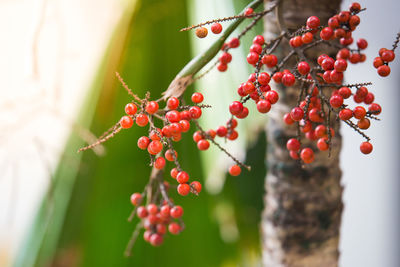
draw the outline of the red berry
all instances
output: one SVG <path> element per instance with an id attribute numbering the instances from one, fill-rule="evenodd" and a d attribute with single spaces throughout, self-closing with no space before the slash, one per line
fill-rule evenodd
<path id="1" fill-rule="evenodd" d="M 335 29 L 339 27 L 340 25 L 339 21 L 336 16 L 335 17 L 331 17 L 328 21 L 328 26 L 333 29 Z"/>
<path id="2" fill-rule="evenodd" d="M 304 114 L 304 112 L 302 108 L 298 107 L 294 107 L 291 111 L 290 113 L 291 117 L 294 121 L 299 121 L 303 118 Z"/>
<path id="3" fill-rule="evenodd" d="M 137 111 L 137 107 L 136 105 L 132 103 L 128 103 L 127 105 L 126 103 L 125 109 L 125 113 L 128 115 L 135 115 Z"/>
<path id="4" fill-rule="evenodd" d="M 167 229 L 165 225 L 160 223 L 156 225 L 156 230 L 158 234 L 163 235 L 166 233 Z"/>
<path id="5" fill-rule="evenodd" d="M 258 59 L 259 59 L 259 55 L 258 54 L 254 52 L 250 52 L 247 56 L 247 62 L 252 65 L 257 63 Z"/>
<path id="6" fill-rule="evenodd" d="M 351 95 L 351 89 L 347 87 L 342 87 L 339 89 L 339 93 L 338 91 L 339 95 L 340 95 L 345 99 L 349 98 Z"/>
<path id="7" fill-rule="evenodd" d="M 240 43 L 239 39 L 235 37 L 236 38 L 233 38 L 230 40 L 228 44 L 230 48 L 237 48 L 240 44 Z"/>
<path id="8" fill-rule="evenodd" d="M 230 63 L 232 59 L 232 55 L 230 54 L 231 53 L 225 52 L 219 57 L 219 62 L 220 60 L 221 64 L 226 64 Z"/>
<path id="9" fill-rule="evenodd" d="M 170 215 L 171 217 L 177 219 L 175 218 L 180 218 L 183 214 L 183 209 L 182 207 L 177 205 L 178 206 L 173 207 L 170 211 Z"/>
<path id="10" fill-rule="evenodd" d="M 328 142 L 328 138 L 324 137 L 322 138 L 320 138 L 317 142 L 317 146 L 319 150 L 324 151 L 328 150 L 329 148 Z"/>
<path id="11" fill-rule="evenodd" d="M 189 194 L 190 192 L 190 186 L 188 184 L 184 183 L 183 184 L 179 184 L 177 188 L 177 191 L 180 195 L 185 196 Z"/>
<path id="12" fill-rule="evenodd" d="M 176 179 L 179 172 L 177 168 L 173 168 L 172 170 L 171 168 L 170 174 L 172 178 Z"/>
<path id="13" fill-rule="evenodd" d="M 245 12 L 244 10 L 244 15 L 246 15 L 247 16 L 252 14 L 253 13 L 253 9 L 249 7 L 250 8 L 246 8 Z"/>
<path id="14" fill-rule="evenodd" d="M 275 90 L 271 90 L 265 93 L 265 97 L 271 104 L 275 104 L 279 99 L 279 95 Z"/>
<path id="15" fill-rule="evenodd" d="M 192 119 L 197 119 L 201 117 L 202 113 L 202 111 L 200 107 L 196 106 L 192 106 L 189 110 L 190 114 Z"/>
<path id="16" fill-rule="evenodd" d="M 351 119 L 353 115 L 353 114 L 352 110 L 345 108 L 346 109 L 342 109 L 339 113 L 339 118 L 344 121 L 347 120 Z"/>
<path id="17" fill-rule="evenodd" d="M 361 5 L 357 2 L 355 2 L 351 4 L 349 8 L 350 11 L 353 12 L 359 12 L 361 8 Z"/>
<path id="18" fill-rule="evenodd" d="M 294 123 L 293 119 L 291 117 L 290 113 L 286 113 L 283 118 L 284 122 L 288 125 L 290 125 Z"/>
<path id="19" fill-rule="evenodd" d="M 321 39 L 325 40 L 329 40 L 333 36 L 333 32 L 332 28 L 328 27 L 326 27 L 321 30 L 320 35 Z"/>
<path id="20" fill-rule="evenodd" d="M 143 150 L 147 149 L 148 146 L 150 142 L 150 139 L 148 137 L 144 136 L 143 136 L 139 138 L 137 144 L 139 148 Z"/>
<path id="21" fill-rule="evenodd" d="M 257 79 L 260 84 L 262 85 L 266 85 L 268 84 L 270 80 L 270 76 L 269 74 L 265 72 L 261 72 L 260 74 L 259 72 L 258 78 L 259 79 Z"/>
<path id="22" fill-rule="evenodd" d="M 193 135 L 193 139 L 196 143 L 203 139 L 204 139 L 204 137 L 202 133 L 200 132 L 202 131 L 196 131 Z"/>
<path id="23" fill-rule="evenodd" d="M 168 111 L 165 115 L 166 119 L 171 123 L 173 123 L 177 122 L 181 119 L 180 112 L 176 110 L 170 110 L 172 111 Z"/>
<path id="24" fill-rule="evenodd" d="M 293 47 L 299 47 L 303 44 L 301 36 L 294 36 L 296 37 L 291 38 L 289 43 L 291 43 L 289 44 Z"/>
<path id="25" fill-rule="evenodd" d="M 349 19 L 348 23 L 351 29 L 356 29 L 354 28 L 360 24 L 360 20 L 359 16 L 355 15 L 352 15 Z"/>
<path id="26" fill-rule="evenodd" d="M 133 119 L 129 116 L 123 116 L 120 121 L 121 122 L 119 122 L 122 128 L 127 129 L 132 127 L 133 125 Z"/>
<path id="27" fill-rule="evenodd" d="M 347 68 L 347 61 L 344 59 L 337 59 L 334 64 L 334 69 L 339 72 L 344 72 Z"/>
<path id="28" fill-rule="evenodd" d="M 243 107 L 243 109 L 241 113 L 235 115 L 237 118 L 242 119 L 247 117 L 249 113 L 249 111 L 247 107 Z"/>
<path id="29" fill-rule="evenodd" d="M 259 35 L 255 36 L 253 40 L 253 44 L 257 44 L 262 46 L 263 45 L 265 41 L 263 36 L 262 35 Z"/>
<path id="30" fill-rule="evenodd" d="M 216 130 L 216 134 L 220 137 L 222 137 L 226 136 L 227 132 L 227 128 L 223 126 L 221 126 Z"/>
<path id="31" fill-rule="evenodd" d="M 390 73 L 390 67 L 386 65 L 381 65 L 383 66 L 378 67 L 377 71 L 380 76 L 385 77 L 389 75 Z"/>
<path id="32" fill-rule="evenodd" d="M 305 44 L 311 43 L 313 39 L 313 34 L 310 32 L 306 32 L 308 33 L 303 34 L 301 37 L 302 42 Z"/>
<path id="33" fill-rule="evenodd" d="M 241 171 L 241 168 L 237 165 L 232 165 L 229 169 L 229 174 L 233 176 L 236 176 L 240 175 Z"/>
<path id="34" fill-rule="evenodd" d="M 287 141 L 286 146 L 288 150 L 297 151 L 300 149 L 300 143 L 297 139 L 293 138 L 292 138 Z"/>
<path id="35" fill-rule="evenodd" d="M 180 171 L 177 176 L 176 179 L 180 184 L 188 182 L 189 178 L 189 175 L 184 171 Z"/>
<path id="36" fill-rule="evenodd" d="M 298 71 L 301 75 L 305 75 L 309 73 L 310 69 L 310 67 L 308 63 L 304 61 L 300 62 L 299 62 L 297 66 Z"/>
<path id="37" fill-rule="evenodd" d="M 163 157 L 159 157 L 155 160 L 154 167 L 157 169 L 163 169 L 165 166 L 166 162 L 164 158 Z"/>
<path id="38" fill-rule="evenodd" d="M 219 23 L 215 23 L 211 25 L 211 30 L 214 34 L 218 34 L 221 33 L 222 29 L 222 25 Z"/>
<path id="39" fill-rule="evenodd" d="M 165 153 L 164 155 L 167 160 L 170 161 L 174 161 L 174 154 L 176 159 L 178 156 L 177 152 L 174 150 L 168 149 Z"/>
<path id="40" fill-rule="evenodd" d="M 136 124 L 141 127 L 142 127 L 146 126 L 148 122 L 148 118 L 147 115 L 143 114 L 139 114 L 138 116 L 137 114 L 136 120 Z"/>
<path id="41" fill-rule="evenodd" d="M 307 24 L 308 28 L 314 29 L 319 27 L 320 25 L 320 19 L 316 16 L 310 16 L 307 20 Z"/>
<path id="42" fill-rule="evenodd" d="M 149 135 L 150 139 L 155 140 L 161 140 L 162 135 L 161 130 L 157 128 L 156 130 L 152 130 L 150 134 Z"/>
<path id="43" fill-rule="evenodd" d="M 337 70 L 333 70 L 331 71 L 330 72 L 330 78 L 331 82 L 341 84 L 341 82 L 343 79 L 343 73 L 341 72 L 335 71 Z"/>
<path id="44" fill-rule="evenodd" d="M 252 46 L 251 44 L 250 50 L 249 48 L 250 52 L 258 53 L 256 54 L 261 54 L 262 52 L 262 46 L 256 43 L 255 42 Z"/>
<path id="45" fill-rule="evenodd" d="M 149 102 L 148 102 L 145 108 L 146 112 L 150 114 L 152 114 L 156 113 L 159 108 L 159 106 L 157 102 L 155 101 L 151 101 Z"/>
<path id="46" fill-rule="evenodd" d="M 181 120 L 185 120 L 189 121 L 191 120 L 191 116 L 189 111 L 188 110 L 184 110 L 180 112 L 180 116 Z"/>
<path id="47" fill-rule="evenodd" d="M 350 56 L 350 52 L 347 48 L 343 48 L 340 50 L 339 51 L 336 56 L 337 59 L 348 59 Z"/>
<path id="48" fill-rule="evenodd" d="M 295 76 L 293 74 L 289 73 L 285 73 L 282 78 L 282 83 L 286 86 L 292 86 L 295 82 Z"/>
<path id="49" fill-rule="evenodd" d="M 281 72 L 276 72 L 272 77 L 273 80 L 277 83 L 281 83 L 283 75 L 283 73 Z"/>
<path id="50" fill-rule="evenodd" d="M 151 142 L 150 143 L 147 148 L 148 152 L 153 155 L 155 155 L 162 151 L 163 147 L 162 143 L 160 141 L 156 140 L 155 140 Z"/>
<path id="51" fill-rule="evenodd" d="M 135 193 L 131 195 L 130 199 L 132 204 L 135 205 L 135 206 L 140 204 L 142 200 L 142 197 L 140 193 Z"/>
<path id="52" fill-rule="evenodd" d="M 181 120 L 180 119 L 179 124 L 181 127 L 181 132 L 185 132 L 189 131 L 190 127 L 190 125 L 189 121 L 185 120 Z"/>
<path id="53" fill-rule="evenodd" d="M 365 95 L 366 97 L 368 93 L 368 89 L 366 87 L 362 86 L 363 87 L 358 88 L 356 92 L 356 95 L 364 99 L 365 97 Z"/>
<path id="54" fill-rule="evenodd" d="M 193 93 L 191 97 L 192 102 L 196 103 L 198 104 L 202 102 L 204 98 L 202 94 L 198 92 L 194 93 Z"/>
<path id="55" fill-rule="evenodd" d="M 179 233 L 181 229 L 181 227 L 176 223 L 174 222 L 169 224 L 168 229 L 170 233 L 175 235 L 179 234 Z"/>
<path id="56" fill-rule="evenodd" d="M 370 126 L 370 120 L 367 118 L 363 118 L 361 119 L 357 122 L 357 126 L 361 129 L 365 129 L 364 130 L 369 128 Z"/>
<path id="57" fill-rule="evenodd" d="M 146 231 L 145 231 L 143 236 L 145 241 L 148 242 L 150 242 L 150 238 L 152 234 L 152 232 L 148 230 Z"/>
<path id="58" fill-rule="evenodd" d="M 360 151 L 364 154 L 368 154 L 372 152 L 373 148 L 372 144 L 368 142 L 365 142 L 361 143 L 360 147 Z"/>
<path id="59" fill-rule="evenodd" d="M 350 18 L 351 15 L 349 11 L 342 11 L 338 14 L 338 18 L 339 22 L 344 23 L 348 22 Z"/>
<path id="60" fill-rule="evenodd" d="M 143 206 L 139 206 L 137 209 L 137 216 L 140 218 L 144 218 L 148 216 L 148 212 L 146 208 Z"/>
<path id="61" fill-rule="evenodd" d="M 368 43 L 365 39 L 361 38 L 357 40 L 357 44 L 358 48 L 360 48 L 362 50 L 367 48 L 368 44 Z"/>
<path id="62" fill-rule="evenodd" d="M 161 235 L 157 233 L 150 235 L 150 244 L 154 246 L 159 246 L 163 243 L 163 239 L 162 235 Z"/>
<path id="63" fill-rule="evenodd" d="M 330 70 L 332 70 L 334 67 L 335 62 L 334 59 L 333 59 L 329 57 L 325 57 L 322 62 L 321 65 L 321 66 L 325 71 Z"/>
<path id="64" fill-rule="evenodd" d="M 232 115 L 236 115 L 240 114 L 243 110 L 243 105 L 242 103 L 238 101 L 236 101 L 232 102 L 229 106 L 229 110 Z"/>
<path id="65" fill-rule="evenodd" d="M 190 185 L 192 189 L 193 188 L 197 193 L 200 193 L 202 189 L 202 187 L 201 183 L 197 181 L 193 181 Z"/>
<path id="66" fill-rule="evenodd" d="M 225 72 L 226 71 L 228 67 L 227 64 L 221 63 L 221 62 L 217 65 L 217 69 L 221 72 Z"/>
<path id="67" fill-rule="evenodd" d="M 170 215 L 170 206 L 168 205 L 163 205 L 160 210 L 160 215 L 165 218 L 168 218 Z"/>
<path id="68" fill-rule="evenodd" d="M 203 151 L 208 149 L 210 145 L 209 143 L 210 142 L 204 139 L 203 139 L 199 141 L 198 140 L 197 145 L 198 149 Z"/>
<path id="69" fill-rule="evenodd" d="M 314 161 L 314 153 L 312 149 L 310 148 L 305 148 L 303 149 L 302 149 L 300 153 L 300 157 L 303 161 L 305 163 L 310 163 Z"/>
<path id="70" fill-rule="evenodd" d="M 243 86 L 242 86 L 244 93 L 249 94 L 254 93 L 252 92 L 256 91 L 256 88 L 252 82 L 247 82 L 243 83 Z"/>
<path id="71" fill-rule="evenodd" d="M 375 115 L 379 115 L 381 112 L 381 107 L 380 105 L 376 103 L 373 103 L 369 106 L 368 111 L 371 113 Z"/>
<path id="72" fill-rule="evenodd" d="M 381 56 L 382 60 L 385 62 L 390 62 L 394 60 L 395 56 L 394 52 L 392 51 L 394 50 L 387 50 L 383 52 Z"/>
<path id="73" fill-rule="evenodd" d="M 158 210 L 157 204 L 156 206 L 154 203 L 150 203 L 152 204 L 147 205 L 147 210 L 149 214 L 153 214 L 153 215 L 157 214 Z"/>
<path id="74" fill-rule="evenodd" d="M 364 103 L 367 104 L 371 104 L 374 100 L 374 94 L 370 92 L 368 92 L 368 93 L 364 98 Z"/>
<path id="75" fill-rule="evenodd" d="M 178 108 L 179 104 L 179 99 L 175 97 L 170 97 L 167 102 L 167 105 L 168 109 L 173 110 Z"/>
<path id="76" fill-rule="evenodd" d="M 365 108 L 361 106 L 358 106 L 353 109 L 353 114 L 356 119 L 361 119 L 365 117 L 366 113 L 366 112 Z"/>
<path id="77" fill-rule="evenodd" d="M 323 61 L 325 58 L 329 58 L 329 56 L 325 54 L 321 54 L 318 58 L 317 61 L 320 66 L 321 66 Z"/>
<path id="78" fill-rule="evenodd" d="M 270 110 L 271 106 L 271 103 L 267 100 L 260 100 L 257 104 L 257 110 L 261 113 L 266 113 Z"/>
<path id="79" fill-rule="evenodd" d="M 268 55 L 264 55 L 262 58 L 262 63 L 266 65 L 269 68 L 271 68 L 277 65 L 278 60 L 276 56 L 274 55 L 270 54 Z"/>
<path id="80" fill-rule="evenodd" d="M 373 62 L 373 66 L 376 68 L 377 68 L 383 65 L 384 63 L 381 57 L 376 57 Z"/>
<path id="81" fill-rule="evenodd" d="M 339 95 L 332 95 L 330 99 L 330 103 L 333 108 L 338 108 L 343 105 L 343 97 Z"/>

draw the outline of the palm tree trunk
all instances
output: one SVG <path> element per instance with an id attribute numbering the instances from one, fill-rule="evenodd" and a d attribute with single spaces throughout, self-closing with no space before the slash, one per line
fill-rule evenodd
<path id="1" fill-rule="evenodd" d="M 277 105 L 271 110 L 267 126 L 268 150 L 267 155 L 268 172 L 265 183 L 266 193 L 264 201 L 265 207 L 262 218 L 263 256 L 263 262 L 264 266 L 272 267 L 285 266 L 329 267 L 338 265 L 339 252 L 338 248 L 341 217 L 343 207 L 342 200 L 342 194 L 343 188 L 340 183 L 341 173 L 339 166 L 339 153 L 341 145 L 341 138 L 338 132 L 338 123 L 334 122 L 335 136 L 332 140 L 332 152 L 329 158 L 326 151 L 318 153 L 315 148 L 316 155 L 314 163 L 302 167 L 300 163 L 291 159 L 286 149 L 286 141 L 290 138 L 296 136 L 296 126 L 286 126 L 282 119 L 283 115 L 296 105 L 299 88 L 280 88 L 280 99 Z M 340 5 L 340 0 L 284 0 L 282 7 L 285 24 L 290 29 L 297 29 L 304 25 L 309 16 L 314 15 L 319 17 L 322 25 L 327 25 L 328 18 L 338 12 Z M 279 34 L 279 29 L 274 15 L 266 17 L 265 24 L 265 36 L 267 40 Z M 337 51 L 331 50 L 327 51 L 327 46 L 319 46 L 306 55 L 314 60 L 321 53 L 335 55 Z M 290 49 L 286 46 L 282 46 L 277 52 L 280 59 Z M 307 140 L 302 141 L 307 144 Z"/>

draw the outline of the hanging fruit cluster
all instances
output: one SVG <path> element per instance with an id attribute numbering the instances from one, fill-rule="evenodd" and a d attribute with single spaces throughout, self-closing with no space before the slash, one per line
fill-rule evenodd
<path id="1" fill-rule="evenodd" d="M 343 84 L 343 78 L 349 64 L 356 64 L 366 61 L 366 56 L 361 52 L 369 45 L 365 39 L 357 39 L 356 48 L 350 48 L 354 41 L 353 34 L 360 22 L 359 12 L 363 11 L 359 3 L 353 3 L 347 11 L 342 11 L 328 20 L 327 26 L 322 26 L 320 19 L 316 16 L 309 17 L 304 26 L 295 31 L 289 31 L 283 23 L 278 9 L 277 20 L 283 32 L 275 38 L 266 41 L 262 35 L 255 35 L 246 60 L 254 69 L 250 76 L 237 87 L 238 98 L 227 107 L 230 117 L 225 124 L 214 129 L 204 130 L 197 121 L 201 116 L 204 108 L 211 108 L 203 103 L 204 96 L 196 91 L 191 97 L 192 105 L 185 105 L 182 95 L 188 84 L 174 95 L 156 100 L 150 100 L 149 92 L 143 100 L 133 93 L 117 73 L 117 77 L 134 100 L 125 106 L 125 114 L 117 124 L 99 138 L 97 142 L 79 150 L 90 149 L 108 140 L 123 129 L 128 129 L 136 125 L 140 127 L 148 127 L 148 134 L 138 138 L 137 145 L 140 149 L 147 151 L 153 171 L 143 193 L 133 193 L 130 200 L 135 207 L 129 219 L 131 221 L 135 215 L 141 220 L 136 230 L 145 229 L 143 238 L 153 246 L 160 245 L 167 230 L 174 235 L 180 233 L 184 228 L 182 219 L 183 208 L 175 204 L 169 196 L 171 189 L 175 189 L 179 195 L 199 194 L 202 189 L 201 182 L 190 179 L 189 173 L 182 169 L 172 142 L 179 142 L 192 125 L 196 128 L 193 139 L 198 149 L 203 151 L 214 145 L 231 158 L 234 163 L 228 170 L 230 175 L 239 176 L 243 168 L 250 170 L 250 167 L 239 161 L 217 142 L 217 137 L 227 141 L 235 141 L 239 135 L 237 128 L 239 121 L 250 116 L 248 105 L 254 104 L 258 112 L 264 114 L 269 112 L 279 100 L 278 87 L 295 87 L 298 92 L 297 104 L 281 118 L 288 127 L 298 127 L 297 135 L 288 139 L 286 145 L 290 157 L 304 164 L 311 164 L 315 159 L 314 150 L 330 151 L 335 134 L 331 120 L 336 119 L 342 121 L 366 139 L 360 146 L 361 153 L 370 154 L 373 149 L 370 139 L 364 132 L 371 126 L 371 120 L 377 120 L 382 109 L 375 101 L 374 95 L 367 86 L 372 84 L 368 82 L 349 84 Z M 204 26 L 211 25 L 212 34 L 222 34 L 219 40 L 226 41 L 221 22 L 232 20 L 250 19 L 253 21 L 237 36 L 222 44 L 220 54 L 214 65 L 221 72 L 226 72 L 232 59 L 229 49 L 240 47 L 240 40 L 258 21 L 278 7 L 281 0 L 277 0 L 268 8 L 260 12 L 255 12 L 252 7 L 246 8 L 240 15 L 206 22 L 183 29 L 184 31 L 194 29 L 197 37 L 204 38 L 208 35 L 208 29 Z M 394 53 L 400 38 L 399 33 L 392 49 L 381 49 L 373 64 L 380 76 L 387 76 L 391 72 L 388 63 L 393 61 L 395 57 Z M 307 57 L 305 52 L 317 46 L 335 47 L 338 51 L 335 57 L 322 53 L 316 60 Z M 285 40 L 292 50 L 281 59 L 276 56 L 274 52 Z M 176 181 L 175 185 L 164 180 L 164 171 L 169 161 L 172 165 L 170 171 L 170 176 Z M 314 146 L 302 144 L 304 138 L 314 142 Z M 262 0 L 255 0 L 249 6 L 261 4 Z M 350 108 L 349 104 L 356 104 L 355 108 Z M 133 238 L 127 248 L 130 251 Z M 207 75 L 208 70 L 197 78 Z M 165 107 L 159 108 L 164 101 Z"/>

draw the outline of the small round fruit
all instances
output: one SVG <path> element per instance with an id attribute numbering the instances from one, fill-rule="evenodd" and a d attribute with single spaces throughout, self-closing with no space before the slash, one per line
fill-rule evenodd
<path id="1" fill-rule="evenodd" d="M 185 196 L 189 194 L 190 192 L 190 186 L 186 183 L 182 183 L 184 184 L 179 184 L 177 188 L 177 191 L 180 195 Z"/>
<path id="2" fill-rule="evenodd" d="M 211 25 L 211 30 L 214 34 L 218 34 L 222 32 L 222 25 L 219 23 L 215 23 Z"/>
<path id="3" fill-rule="evenodd" d="M 371 153 L 373 149 L 373 145 L 371 143 L 367 142 L 362 142 L 364 143 L 361 143 L 360 147 L 360 151 L 364 154 L 369 154 Z"/>
<path id="4" fill-rule="evenodd" d="M 123 116 L 120 121 L 120 124 L 122 128 L 127 129 L 132 127 L 133 125 L 133 119 L 129 116 Z"/>
<path id="5" fill-rule="evenodd" d="M 237 165 L 232 165 L 229 169 L 229 174 L 233 176 L 236 176 L 240 175 L 241 171 L 241 168 Z"/>
<path id="6" fill-rule="evenodd" d="M 205 38 L 207 36 L 208 32 L 207 28 L 203 27 L 198 27 L 200 28 L 197 28 L 195 32 L 197 37 L 201 38 Z"/>

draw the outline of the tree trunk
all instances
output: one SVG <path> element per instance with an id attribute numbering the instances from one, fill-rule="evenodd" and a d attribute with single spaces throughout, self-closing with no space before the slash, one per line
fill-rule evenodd
<path id="1" fill-rule="evenodd" d="M 332 139 L 332 147 L 331 156 L 327 157 L 328 152 L 320 152 L 306 140 L 302 140 L 302 144 L 311 145 L 315 153 L 315 161 L 305 166 L 290 158 L 286 148 L 286 141 L 290 138 L 296 136 L 296 125 L 286 126 L 282 119 L 283 115 L 296 105 L 299 92 L 299 88 L 284 88 L 279 88 L 280 101 L 271 110 L 266 130 L 268 134 L 268 150 L 267 155 L 268 172 L 265 183 L 266 195 L 264 200 L 265 206 L 262 218 L 263 254 L 263 262 L 264 266 L 272 267 L 285 266 L 329 267 L 338 265 L 339 252 L 338 248 L 341 217 L 343 207 L 342 200 L 342 193 L 343 189 L 340 183 L 341 173 L 339 166 L 339 153 L 341 145 L 341 139 L 338 129 L 339 125 L 334 119 L 335 138 Z M 314 15 L 319 17 L 322 25 L 327 25 L 328 18 L 338 12 L 340 5 L 340 0 L 284 0 L 282 7 L 284 20 L 288 29 L 297 29 L 304 25 L 309 16 Z M 276 20 L 275 15 L 272 14 L 265 19 L 265 36 L 267 41 L 280 33 Z M 319 54 L 325 53 L 334 56 L 337 52 L 331 49 L 327 51 L 328 46 L 318 46 L 306 55 L 315 61 Z M 283 46 L 275 53 L 280 59 L 289 51 L 289 46 Z"/>

